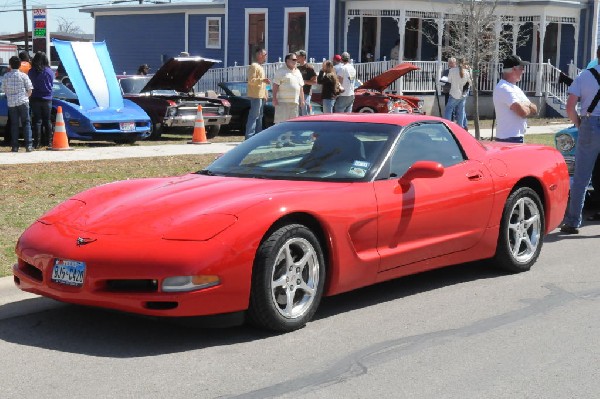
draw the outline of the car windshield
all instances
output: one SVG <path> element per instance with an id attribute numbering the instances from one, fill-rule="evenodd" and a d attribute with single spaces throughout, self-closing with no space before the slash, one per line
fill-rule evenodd
<path id="1" fill-rule="evenodd" d="M 391 143 L 401 127 L 396 125 L 365 123 L 357 123 L 326 121 L 303 121 L 301 122 L 287 122 L 276 125 L 247 140 L 215 161 L 205 169 L 197 173 L 209 175 L 278 179 L 324 181 L 367 181 L 376 173 L 377 165 L 381 162 Z"/>
<path id="2" fill-rule="evenodd" d="M 247 96 L 247 83 L 245 82 L 223 82 L 222 85 L 233 93 L 234 95 L 239 96 Z"/>
<path id="3" fill-rule="evenodd" d="M 53 97 L 56 98 L 66 100 L 76 100 L 78 99 L 77 95 L 63 84 L 59 82 L 55 81 L 53 83 Z"/>

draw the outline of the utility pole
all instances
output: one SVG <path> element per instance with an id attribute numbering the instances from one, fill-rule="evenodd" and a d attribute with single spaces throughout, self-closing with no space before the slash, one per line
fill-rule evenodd
<path id="1" fill-rule="evenodd" d="M 25 46 L 25 50 L 29 55 L 29 34 L 28 29 L 27 8 L 27 4 L 26 0 L 22 0 L 23 14 L 24 32 Z"/>

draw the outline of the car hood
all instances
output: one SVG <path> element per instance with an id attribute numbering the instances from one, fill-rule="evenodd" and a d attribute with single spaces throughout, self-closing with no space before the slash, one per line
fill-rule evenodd
<path id="1" fill-rule="evenodd" d="M 395 81 L 409 72 L 420 68 L 410 63 L 401 63 L 377 76 L 365 82 L 360 86 L 356 89 L 366 89 L 382 91 L 388 87 Z"/>
<path id="2" fill-rule="evenodd" d="M 293 197 L 297 197 L 298 193 L 316 190 L 321 192 L 331 187 L 331 183 L 317 182 L 303 182 L 278 180 L 276 184 L 270 179 L 236 178 L 191 174 L 173 178 L 159 178 L 122 181 L 99 186 L 81 193 L 64 202 L 38 219 L 41 223 L 62 225 L 82 231 L 102 235 L 119 235 L 135 237 L 163 236 L 174 230 L 182 230 L 181 226 L 194 226 L 194 236 L 208 239 L 214 235 L 216 231 L 234 223 L 238 216 L 248 209 L 263 203 L 274 203 L 273 198 L 288 193 L 293 193 Z"/>
<path id="3" fill-rule="evenodd" d="M 119 109 L 124 107 L 123 98 L 105 42 L 72 42 L 53 39 L 54 47 L 58 53 L 78 97 L 79 105 L 83 110 L 99 109 Z"/>
<path id="4" fill-rule="evenodd" d="M 199 57 L 179 57 L 169 59 L 166 63 L 161 66 L 159 70 L 155 73 L 142 90 L 144 92 L 155 90 L 175 90 L 179 92 L 190 92 L 193 87 L 204 74 L 216 63 L 222 62 L 221 61 Z"/>

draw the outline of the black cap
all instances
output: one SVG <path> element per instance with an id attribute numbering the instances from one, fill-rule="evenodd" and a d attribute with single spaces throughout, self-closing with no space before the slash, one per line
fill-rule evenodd
<path id="1" fill-rule="evenodd" d="M 518 66 L 524 66 L 529 64 L 529 62 L 523 61 L 519 56 L 515 55 L 509 55 L 504 59 L 503 64 L 503 68 L 505 69 L 509 69 Z"/>

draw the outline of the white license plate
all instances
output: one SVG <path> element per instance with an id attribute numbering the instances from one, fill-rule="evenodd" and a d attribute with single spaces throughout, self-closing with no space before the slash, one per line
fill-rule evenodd
<path id="1" fill-rule="evenodd" d="M 52 281 L 62 284 L 79 287 L 83 285 L 86 267 L 85 262 L 61 259 L 56 259 L 52 271 Z"/>
<path id="2" fill-rule="evenodd" d="M 120 125 L 120 130 L 124 132 L 128 132 L 135 131 L 135 122 L 121 122 Z"/>

